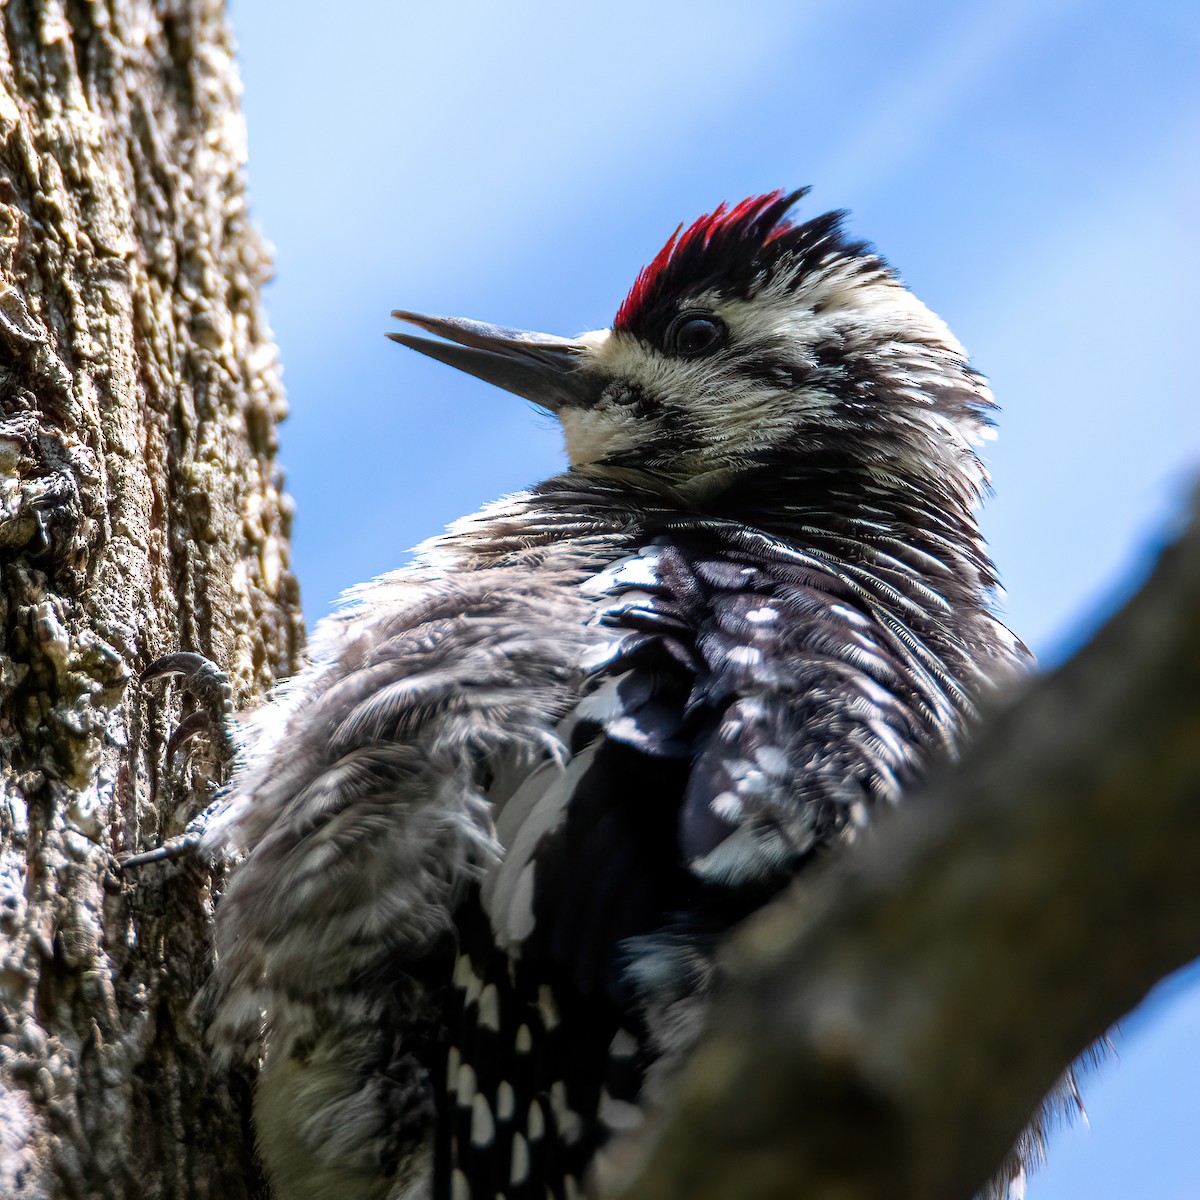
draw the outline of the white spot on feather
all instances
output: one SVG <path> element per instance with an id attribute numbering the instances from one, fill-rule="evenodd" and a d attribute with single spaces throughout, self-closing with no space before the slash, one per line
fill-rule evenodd
<path id="1" fill-rule="evenodd" d="M 728 661 L 736 665 L 747 666 L 757 665 L 763 658 L 762 652 L 758 648 L 747 646 L 736 646 L 730 650 L 727 656 Z"/>
<path id="2" fill-rule="evenodd" d="M 538 993 L 538 1006 L 544 1028 L 548 1031 L 554 1030 L 560 1022 L 559 1010 L 552 990 L 547 985 L 540 985 Z"/>
<path id="3" fill-rule="evenodd" d="M 482 989 L 482 981 L 476 972 L 468 956 L 460 954 L 455 965 L 453 983 L 464 995 L 464 1004 L 469 1005 L 475 1003 L 478 999 Z"/>
<path id="4" fill-rule="evenodd" d="M 599 1115 L 601 1120 L 612 1132 L 624 1132 L 633 1130 L 642 1125 L 644 1119 L 641 1110 L 634 1104 L 613 1098 L 605 1090 L 600 1096 Z"/>
<path id="5" fill-rule="evenodd" d="M 540 1101 L 535 1100 L 529 1105 L 526 1127 L 527 1136 L 530 1141 L 539 1141 L 545 1134 L 545 1120 Z"/>
<path id="6" fill-rule="evenodd" d="M 565 1083 L 560 1080 L 554 1083 L 550 1090 L 550 1098 L 559 1132 L 566 1142 L 571 1143 L 577 1142 L 582 1132 L 582 1121 L 578 1114 L 568 1106 Z"/>
<path id="7" fill-rule="evenodd" d="M 472 1110 L 471 1131 L 470 1136 L 472 1145 L 479 1148 L 485 1147 L 491 1144 L 494 1138 L 494 1122 L 490 1108 L 486 1099 L 480 1092 L 473 1097 Z"/>
<path id="8" fill-rule="evenodd" d="M 758 764 L 771 775 L 779 778 L 786 777 L 790 772 L 790 765 L 787 755 L 777 747 L 769 746 L 760 746 L 754 752 L 755 758 Z"/>
<path id="9" fill-rule="evenodd" d="M 510 1172 L 510 1184 L 519 1185 L 525 1182 L 529 1174 L 530 1160 L 528 1145 L 524 1137 L 518 1132 L 513 1137 Z"/>
<path id="10" fill-rule="evenodd" d="M 648 546 L 637 553 L 617 560 L 600 572 L 583 583 L 579 588 L 584 594 L 598 596 L 622 589 L 653 587 L 658 585 L 657 562 L 661 554 L 656 547 Z"/>
<path id="11" fill-rule="evenodd" d="M 489 984 L 482 991 L 479 1002 L 478 1024 L 483 1028 L 499 1031 L 500 1023 L 498 990 L 494 984 Z"/>
<path id="12" fill-rule="evenodd" d="M 623 1027 L 618 1030 L 611 1043 L 609 1052 L 611 1056 L 623 1059 L 633 1057 L 638 1051 L 638 1042 L 629 1031 Z"/>
<path id="13" fill-rule="evenodd" d="M 723 820 L 731 822 L 740 817 L 743 811 L 742 804 L 738 796 L 732 792 L 726 791 L 714 797 L 710 806 L 714 815 Z"/>

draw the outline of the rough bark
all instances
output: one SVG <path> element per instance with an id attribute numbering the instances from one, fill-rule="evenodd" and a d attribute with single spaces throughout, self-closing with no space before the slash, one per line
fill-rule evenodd
<path id="1" fill-rule="evenodd" d="M 230 670 L 241 703 L 295 666 L 302 634 L 287 547 L 288 514 L 275 463 L 275 427 L 285 411 L 275 354 L 258 300 L 269 262 L 247 219 L 238 79 L 221 3 L 211 0 L 11 0 L 0 7 L 0 1196 L 7 1197 L 244 1197 L 257 1188 L 240 1088 L 214 1075 L 187 1006 L 207 968 L 208 877 L 196 867 L 150 871 L 130 882 L 116 868 L 116 857 L 176 833 L 207 797 L 202 776 L 183 789 L 163 771 L 166 707 L 135 682 L 150 659 L 177 648 L 199 649 Z"/>
<path id="2" fill-rule="evenodd" d="M 852 849 L 756 919 L 730 949 L 723 995 L 674 1104 L 649 1140 L 627 1146 L 629 1175 L 649 1157 L 639 1180 L 613 1187 L 626 1200 L 777 1200 L 962 1200 L 980 1186 L 1063 1069 L 1166 975 L 1200 955 L 1200 505 L 1190 525 L 1136 597 L 1069 663 L 1039 680 L 988 720 L 966 755 Z"/>

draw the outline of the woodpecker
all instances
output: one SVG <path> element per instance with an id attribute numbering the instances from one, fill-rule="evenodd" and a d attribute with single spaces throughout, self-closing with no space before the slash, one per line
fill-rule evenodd
<path id="1" fill-rule="evenodd" d="M 961 742 L 980 697 L 1025 665 L 1027 652 L 992 611 L 996 577 L 975 518 L 989 481 L 978 450 L 992 430 L 993 399 L 960 344 L 872 248 L 844 233 L 842 213 L 792 218 L 803 191 L 756 196 L 681 227 L 637 278 L 610 328 L 569 339 L 402 311 L 392 314 L 427 335 L 389 333 L 399 343 L 532 401 L 561 422 L 569 465 L 564 472 L 463 519 L 418 549 L 412 564 L 357 588 L 315 634 L 309 665 L 247 722 L 238 773 L 199 838 L 206 851 L 233 864 L 216 910 L 217 971 L 202 1003 L 218 1050 L 259 1064 L 254 1106 L 259 1151 L 281 1200 L 482 1200 L 580 1196 L 595 1187 L 615 1137 L 642 1124 L 696 1040 L 723 938 L 811 862 L 854 835 Z M 1018 1196 L 1023 1169 L 1018 1151 L 987 1194 Z"/>

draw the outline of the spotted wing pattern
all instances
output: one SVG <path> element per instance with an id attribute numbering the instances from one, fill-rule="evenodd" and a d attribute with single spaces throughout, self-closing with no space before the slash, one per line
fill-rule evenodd
<path id="1" fill-rule="evenodd" d="M 649 1002 L 686 1001 L 707 984 L 716 939 L 788 880 L 813 849 L 864 822 L 872 805 L 889 802 L 966 710 L 954 673 L 910 631 L 927 600 L 898 599 L 884 574 L 843 567 L 744 525 L 696 519 L 677 523 L 584 585 L 597 601 L 595 624 L 610 632 L 611 644 L 583 668 L 581 699 L 559 730 L 570 754 L 562 761 L 548 759 L 507 794 L 493 794 L 504 856 L 459 913 L 460 947 L 449 1019 L 450 1047 L 435 1166 L 437 1197 L 567 1197 L 577 1194 L 595 1155 L 612 1133 L 637 1124 L 644 1079 L 658 1060 L 682 1049 L 661 1032 L 672 1023 L 646 1020 Z"/>

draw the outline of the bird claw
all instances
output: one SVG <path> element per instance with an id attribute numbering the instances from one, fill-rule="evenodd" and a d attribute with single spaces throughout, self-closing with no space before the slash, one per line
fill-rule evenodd
<path id="1" fill-rule="evenodd" d="M 198 736 L 212 735 L 214 731 L 213 721 L 209 714 L 202 709 L 197 709 L 183 718 L 170 735 L 167 742 L 165 756 L 169 764 Z"/>
<path id="2" fill-rule="evenodd" d="M 139 677 L 142 685 L 167 677 L 178 677 L 184 690 L 198 701 L 200 709 L 184 718 L 169 739 L 166 752 L 169 762 L 184 745 L 200 734 L 209 734 L 222 762 L 232 759 L 236 748 L 230 733 L 230 722 L 233 710 L 233 693 L 228 674 L 200 653 L 180 651 L 167 654 L 153 661 Z"/>
<path id="3" fill-rule="evenodd" d="M 139 682 L 144 685 L 163 678 L 178 677 L 181 688 L 197 701 L 200 707 L 183 717 L 167 739 L 165 760 L 169 765 L 182 753 L 186 754 L 196 737 L 207 736 L 217 754 L 219 765 L 224 766 L 234 757 L 236 746 L 231 733 L 233 705 L 229 676 L 211 661 L 198 653 L 181 651 L 165 655 L 152 662 L 141 675 Z M 189 823 L 183 834 L 169 839 L 158 847 L 119 859 L 121 868 L 126 871 L 159 862 L 173 862 L 193 852 L 199 843 L 209 819 L 220 804 L 217 800 Z"/>

